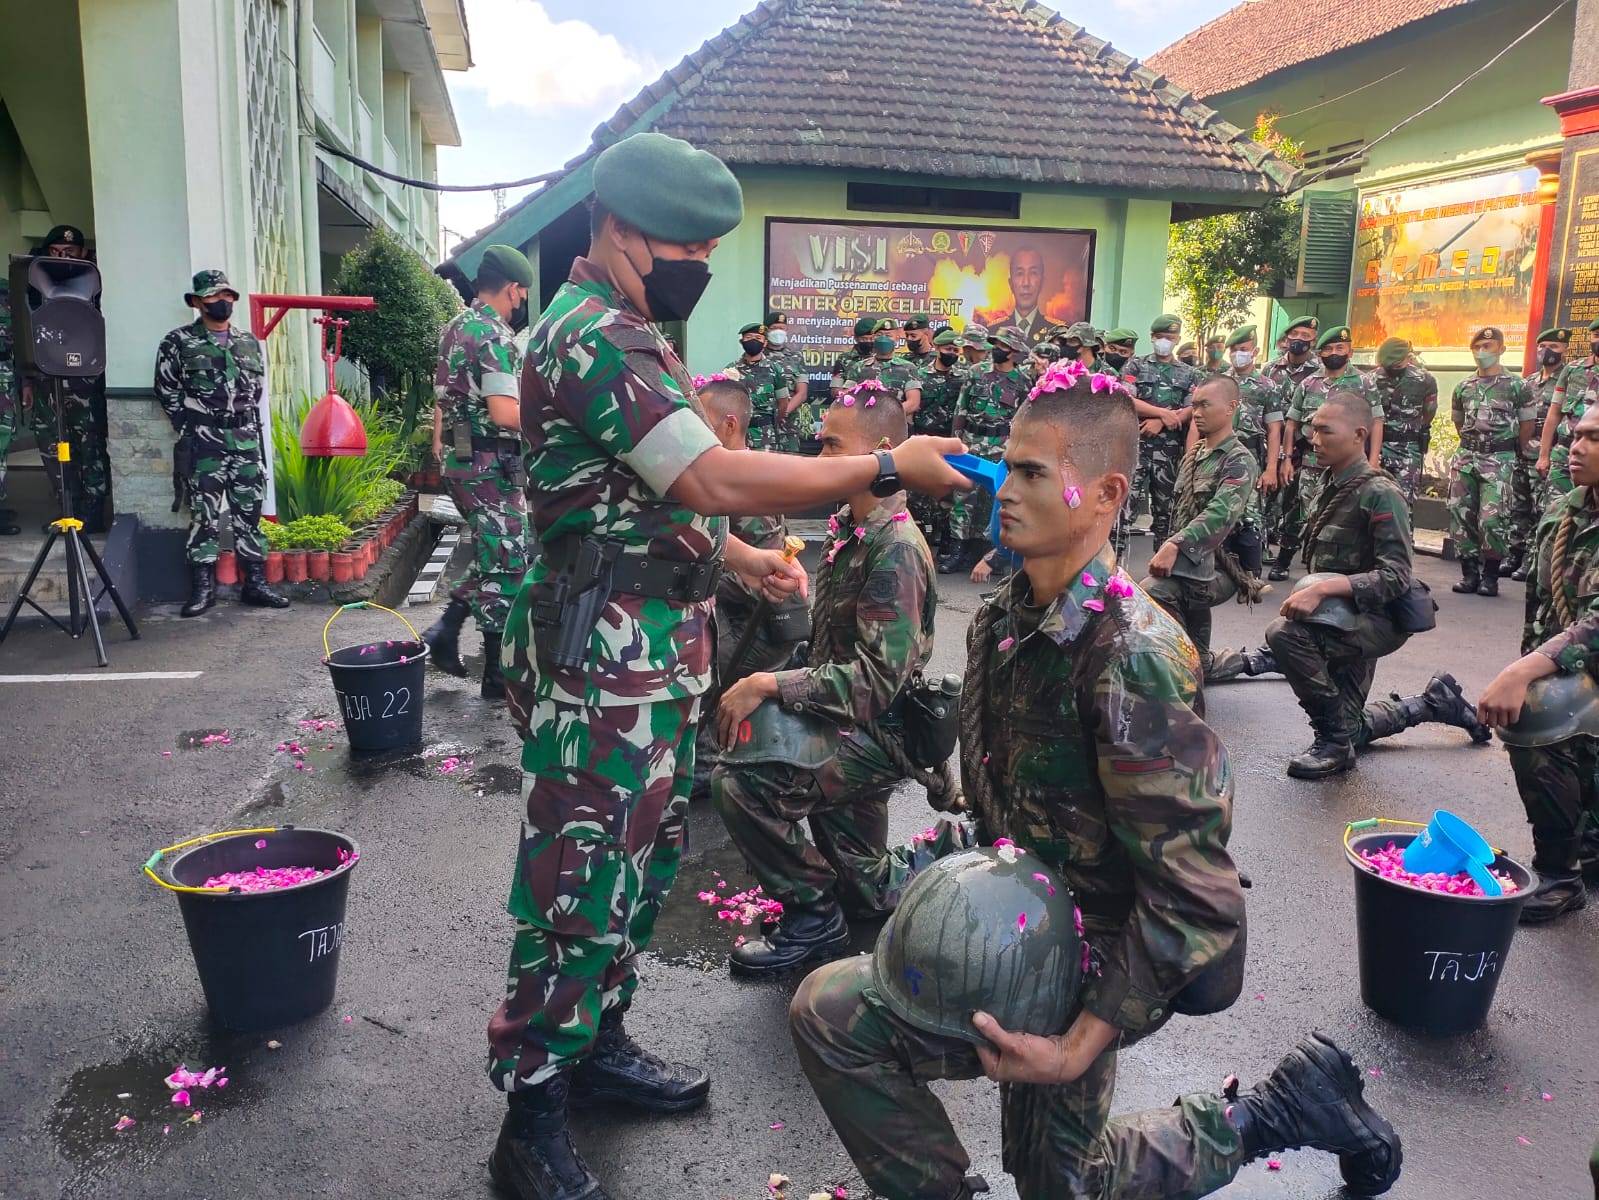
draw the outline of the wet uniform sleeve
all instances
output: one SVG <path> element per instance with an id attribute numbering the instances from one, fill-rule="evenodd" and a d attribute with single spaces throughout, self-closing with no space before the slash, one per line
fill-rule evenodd
<path id="1" fill-rule="evenodd" d="M 1378 613 L 1387 603 L 1409 592 L 1413 578 L 1413 549 L 1409 510 L 1396 487 L 1366 489 L 1357 501 L 1366 517 L 1372 538 L 1376 565 L 1371 571 L 1349 575 L 1355 607 L 1363 613 Z"/>
<path id="2" fill-rule="evenodd" d="M 1243 922 L 1244 903 L 1237 870 L 1226 847 L 1231 822 L 1232 782 L 1226 751 L 1217 735 L 1191 708 L 1199 686 L 1190 672 L 1165 655 L 1143 652 L 1116 661 L 1098 681 L 1092 698 L 1098 766 L 1110 830 L 1133 865 L 1135 900 L 1120 937 L 1104 960 L 1098 977 L 1090 977 L 1081 996 L 1084 1009 L 1130 1034 L 1138 1035 L 1165 1018 L 1171 998 L 1232 945 Z"/>
<path id="3" fill-rule="evenodd" d="M 160 343 L 155 368 L 154 390 L 161 407 L 175 427 L 183 420 L 184 400 L 182 355 L 177 336 L 169 333 Z"/>
<path id="4" fill-rule="evenodd" d="M 1200 553 L 1218 549 L 1248 508 L 1258 471 L 1251 454 L 1246 451 L 1228 455 L 1220 468 L 1220 478 L 1217 488 L 1204 508 L 1186 525 L 1173 536 L 1181 548 Z"/>
<path id="5" fill-rule="evenodd" d="M 853 657 L 847 661 L 776 673 L 781 701 L 785 706 L 822 715 L 846 725 L 862 725 L 885 714 L 920 663 L 916 657 L 928 582 L 926 567 L 912 545 L 896 539 L 870 560 L 855 608 L 856 644 Z M 815 614 L 815 620 L 836 620 L 836 612 Z"/>

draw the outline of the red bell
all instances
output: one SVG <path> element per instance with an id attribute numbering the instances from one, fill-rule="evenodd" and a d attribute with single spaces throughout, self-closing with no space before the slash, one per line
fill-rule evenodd
<path id="1" fill-rule="evenodd" d="M 330 390 L 309 411 L 302 427 L 300 441 L 302 453 L 308 457 L 363 456 L 367 450 L 367 435 L 359 415 L 340 395 Z"/>

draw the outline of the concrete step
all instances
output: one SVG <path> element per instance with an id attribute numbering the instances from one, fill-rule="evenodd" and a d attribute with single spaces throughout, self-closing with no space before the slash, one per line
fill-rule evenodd
<path id="1" fill-rule="evenodd" d="M 0 619 L 8 608 L 25 581 L 37 554 L 48 535 L 35 531 L 26 531 L 20 535 L 0 538 Z M 50 556 L 29 594 L 34 600 L 48 608 L 66 613 L 68 600 L 65 541 L 58 538 L 52 548 Z M 88 539 L 104 560 L 107 535 L 96 535 Z M 88 565 L 92 580 L 95 576 L 94 565 L 91 561 Z M 109 609 L 109 600 L 101 607 Z M 95 579 L 95 592 L 100 589 Z"/>

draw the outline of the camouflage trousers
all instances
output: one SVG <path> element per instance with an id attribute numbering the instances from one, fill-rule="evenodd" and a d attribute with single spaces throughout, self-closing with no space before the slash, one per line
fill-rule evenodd
<path id="1" fill-rule="evenodd" d="M 1368 705 L 1367 700 L 1374 678 L 1377 660 L 1397 650 L 1409 639 L 1384 616 L 1362 615 L 1353 631 L 1278 617 L 1267 626 L 1264 637 L 1282 674 L 1287 678 L 1299 703 L 1318 732 L 1334 722 L 1351 737 L 1357 748 L 1405 727 L 1403 721 L 1390 720 L 1399 712 L 1398 701 L 1380 700 Z"/>
<path id="2" fill-rule="evenodd" d="M 513 479 L 512 468 L 492 451 L 473 451 L 471 463 L 466 465 L 452 449 L 446 457 L 444 480 L 451 499 L 464 518 L 473 536 L 473 560 L 451 591 L 451 597 L 468 603 L 481 631 L 491 633 L 504 633 L 512 601 L 520 588 L 528 565 L 526 498 L 522 489 Z"/>
<path id="3" fill-rule="evenodd" d="M 908 509 L 936 555 L 946 540 L 953 536 L 952 532 L 956 527 L 967 528 L 967 520 L 964 510 L 969 502 L 965 494 L 953 494 L 940 499 L 913 492 L 908 497 Z"/>
<path id="4" fill-rule="evenodd" d="M 1140 586 L 1159 604 L 1179 622 L 1198 651 L 1202 668 L 1208 669 L 1213 661 L 1210 647 L 1215 587 L 1214 582 L 1176 576 L 1151 577 L 1140 580 Z"/>
<path id="5" fill-rule="evenodd" d="M 1501 560 L 1506 557 L 1511 538 L 1513 477 L 1518 456 L 1514 451 L 1481 453 L 1460 450 L 1452 463 L 1448 506 L 1451 535 L 1460 558 Z"/>
<path id="6" fill-rule="evenodd" d="M 953 495 L 948 500 L 950 508 L 949 524 L 950 536 L 953 540 L 977 539 L 987 541 L 995 498 L 981 487 Z M 971 453 L 988 461 L 999 462 L 1004 458 L 1004 439 L 994 444 L 994 439 L 980 438 L 968 438 Z"/>
<path id="7" fill-rule="evenodd" d="M 759 450 L 785 450 L 783 432 L 778 426 L 774 412 L 767 411 L 753 411 L 747 432 L 747 444 L 750 449 Z M 797 437 L 793 441 L 796 451 L 798 447 Z"/>
<path id="8" fill-rule="evenodd" d="M 1553 499 L 1568 494 L 1574 486 L 1569 473 L 1569 447 L 1557 445 L 1552 449 L 1550 471 L 1543 481 L 1539 503 L 1539 509 L 1546 508 Z"/>
<path id="9" fill-rule="evenodd" d="M 189 484 L 190 523 L 186 543 L 186 555 L 191 564 L 215 563 L 219 555 L 218 530 L 226 507 L 236 555 L 240 560 L 263 561 L 266 547 L 259 528 L 266 487 L 260 435 L 256 428 L 222 429 L 211 426 L 196 426 L 192 429 L 196 442 L 195 468 Z"/>
<path id="10" fill-rule="evenodd" d="M 1140 440 L 1139 470 L 1142 477 L 1141 485 L 1135 485 L 1135 491 L 1146 500 L 1151 516 L 1151 533 L 1154 545 L 1158 547 L 1168 538 L 1176 502 L 1175 487 L 1178 472 L 1185 452 L 1182 433 L 1159 433 Z"/>
<path id="11" fill-rule="evenodd" d="M 1319 501 L 1326 480 L 1326 470 L 1320 467 L 1301 467 L 1296 471 L 1291 486 L 1291 492 L 1283 501 L 1283 515 L 1280 544 L 1286 548 L 1298 550 L 1305 529 Z"/>
<path id="12" fill-rule="evenodd" d="M 1407 505 L 1413 514 L 1415 500 L 1421 486 L 1424 468 L 1424 457 L 1419 443 L 1390 443 L 1385 441 L 1380 449 L 1379 460 L 1382 468 L 1394 478 L 1404 496 Z"/>
<path id="13" fill-rule="evenodd" d="M 107 448 L 95 410 L 93 398 L 63 390 L 62 432 L 70 448 L 73 492 L 82 508 L 93 510 L 103 504 L 109 493 L 109 462 Z M 53 397 L 48 389 L 40 385 L 35 388 L 30 423 L 36 437 L 45 469 L 55 490 L 61 488 L 61 464 L 57 461 L 55 450 L 58 435 Z"/>
<path id="14" fill-rule="evenodd" d="M 1599 827 L 1599 738 L 1580 735 L 1544 747 L 1507 747 L 1519 794 L 1532 830 L 1534 846 L 1533 868 L 1541 874 L 1560 874 L 1575 870 L 1586 851 L 1583 844 Z"/>
<path id="15" fill-rule="evenodd" d="M 506 1092 L 536 1086 L 581 1058 L 591 1049 L 604 1011 L 627 1008 L 637 988 L 636 959 L 650 944 L 657 916 L 675 880 L 683 845 L 700 698 L 694 697 L 628 705 L 580 706 L 549 700 L 534 704 L 523 739 L 522 762 L 525 810 L 507 911 L 516 919 L 506 998 L 488 1023 L 489 1079 Z"/>
<path id="16" fill-rule="evenodd" d="M 1542 482 L 1535 469 L 1534 462 L 1523 456 L 1516 462 L 1512 478 L 1512 501 L 1509 546 L 1513 554 L 1525 554 L 1541 511 L 1536 502 Z"/>
<path id="17" fill-rule="evenodd" d="M 980 1079 L 983 1070 L 973 1046 L 960 1040 L 925 1033 L 900 1020 L 882 1003 L 871 986 L 870 958 L 858 956 L 819 967 L 804 980 L 790 1006 L 790 1024 L 800 1063 L 832 1125 L 874 1194 L 890 1200 L 944 1200 L 957 1194 L 970 1163 L 944 1108 L 927 1084 L 938 1079 Z M 1242 1166 L 1242 1145 L 1219 1095 L 1189 1094 L 1168 1107 L 1110 1118 L 1118 1054 L 1113 1047 L 1100 1055 L 1078 1081 L 1064 1086 L 1001 1084 L 1003 1162 L 1023 1200 L 1145 1200 L 1201 1197 L 1227 1185 Z"/>

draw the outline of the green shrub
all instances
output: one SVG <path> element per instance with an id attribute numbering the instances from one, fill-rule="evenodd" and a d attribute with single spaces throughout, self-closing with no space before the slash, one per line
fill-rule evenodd
<path id="1" fill-rule="evenodd" d="M 337 549 L 352 537 L 352 529 L 332 515 L 313 515 L 300 517 L 283 526 L 281 535 L 284 545 L 276 548 L 288 549 L 331 550 Z"/>
<path id="2" fill-rule="evenodd" d="M 369 484 L 366 497 L 358 503 L 345 515 L 352 525 L 360 525 L 371 521 L 395 504 L 406 490 L 403 483 L 391 477 L 375 480 Z"/>
<path id="3" fill-rule="evenodd" d="M 382 410 L 375 399 L 357 399 L 351 403 L 366 428 L 368 452 L 360 457 L 306 457 L 300 449 L 300 430 L 315 398 L 303 393 L 291 413 L 279 413 L 273 423 L 274 483 L 279 519 L 291 521 L 301 517 L 326 514 L 347 519 L 357 507 L 368 501 L 374 486 L 386 482 L 408 453 L 408 442 L 401 432 L 399 418 Z"/>
<path id="4" fill-rule="evenodd" d="M 262 521 L 261 530 L 270 551 L 277 551 L 292 548 L 289 544 L 288 526 L 278 521 Z"/>
<path id="5" fill-rule="evenodd" d="M 440 331 L 462 306 L 454 287 L 428 269 L 424 261 L 385 230 L 375 229 L 364 243 L 344 256 L 330 290 L 335 295 L 369 295 L 379 302 L 376 312 L 350 313 L 343 345 L 343 354 L 367 367 L 373 378 L 374 389 L 387 395 L 390 407 L 405 406 L 411 396 L 411 421 L 415 421 L 415 390 L 433 378 Z"/>

